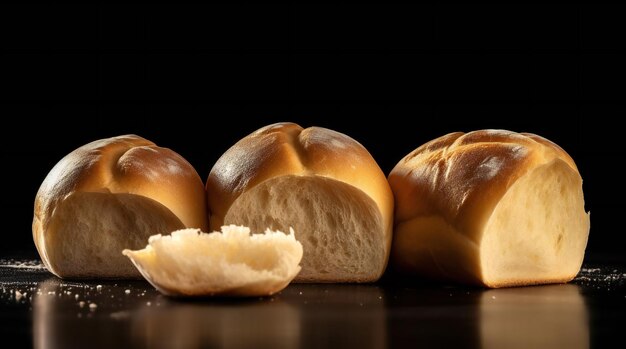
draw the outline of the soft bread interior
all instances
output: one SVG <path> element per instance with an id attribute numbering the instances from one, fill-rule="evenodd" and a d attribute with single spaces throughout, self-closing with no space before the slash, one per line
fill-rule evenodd
<path id="1" fill-rule="evenodd" d="M 589 216 L 585 212 L 581 177 L 563 161 L 555 160 L 534 170 L 517 180 L 498 203 L 486 225 L 481 245 L 481 263 L 484 283 L 488 286 L 492 287 L 559 282 L 566 282 L 574 278 L 582 263 L 589 229 Z"/>
<path id="2" fill-rule="evenodd" d="M 197 229 L 178 230 L 167 236 L 157 235 L 150 237 L 148 246 L 144 249 L 136 251 L 124 250 L 123 254 L 129 257 L 143 276 L 161 292 L 168 295 L 198 296 L 219 295 L 254 296 L 270 295 L 283 289 L 300 271 L 299 263 L 302 257 L 302 245 L 295 239 L 293 231 L 288 235 L 281 232 L 268 230 L 263 234 L 250 234 L 250 228 L 232 225 L 222 227 L 222 232 L 204 233 Z"/>
<path id="3" fill-rule="evenodd" d="M 346 183 L 320 176 L 303 176 L 288 175 L 267 180 L 241 195 L 233 204 L 225 216 L 225 224 L 236 224 L 248 226 L 254 231 L 268 228 L 285 231 L 292 226 L 298 234 L 298 240 L 303 244 L 304 254 L 302 262 L 302 270 L 295 280 L 300 282 L 373 281 L 379 277 L 385 264 L 385 244 L 382 219 L 379 209 L 373 200 L 362 191 Z"/>
<path id="4" fill-rule="evenodd" d="M 125 248 L 136 249 L 144 246 L 147 239 L 154 234 L 164 234 L 184 227 L 180 220 L 168 209 L 157 201 L 138 195 L 113 193 L 79 192 L 67 197 L 54 211 L 47 233 L 41 237 L 45 251 L 40 251 L 48 257 L 43 259 L 52 264 L 47 266 L 54 274 L 67 278 L 79 277 L 84 278 L 95 277 L 100 278 L 141 277 L 130 261 L 119 253 Z"/>

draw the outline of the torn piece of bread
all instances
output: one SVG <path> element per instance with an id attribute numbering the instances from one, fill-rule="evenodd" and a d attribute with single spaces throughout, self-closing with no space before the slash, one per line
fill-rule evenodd
<path id="1" fill-rule="evenodd" d="M 422 145 L 399 162 L 389 175 L 389 181 L 395 196 L 395 227 L 391 261 L 396 269 L 435 278 L 492 287 L 568 282 L 574 278 L 581 266 L 589 232 L 589 215 L 585 213 L 581 177 L 572 158 L 557 145 L 537 135 L 498 130 L 484 130 L 464 134 L 460 132 L 449 134 Z"/>
<path id="2" fill-rule="evenodd" d="M 295 282 L 371 282 L 379 279 L 386 267 L 391 243 L 393 207 L 393 197 L 385 175 L 370 154 L 360 143 L 344 134 L 321 127 L 312 127 L 305 129 L 294 123 L 276 123 L 262 128 L 243 138 L 223 154 L 211 170 L 206 184 L 211 226 L 213 230 L 224 224 L 248 225 L 253 230 L 259 231 L 268 227 L 284 231 L 293 225 L 304 248 L 302 270 Z"/>
<path id="3" fill-rule="evenodd" d="M 301 269 L 299 265 L 303 254 L 302 245 L 296 240 L 292 228 L 287 236 L 284 232 L 267 230 L 264 234 L 251 234 L 248 227 L 231 225 L 222 227 L 221 232 L 204 233 L 197 229 L 185 229 L 176 231 L 169 235 L 155 235 L 150 237 L 148 245 L 144 249 L 135 251 L 124 250 L 123 254 L 130 258 L 142 275 L 159 291 L 169 296 L 264 296 L 273 294 L 286 287 Z"/>
<path id="4" fill-rule="evenodd" d="M 206 202 L 203 183 L 193 166 L 178 154 L 135 135 L 126 135 L 91 142 L 73 151 L 58 162 L 43 181 L 36 196 L 32 229 L 35 244 L 43 262 L 49 271 L 62 278 L 139 278 L 140 275 L 130 262 L 119 253 L 126 248 L 135 249 L 143 247 L 149 236 L 160 233 L 165 234 L 178 229 L 189 228 L 207 229 Z"/>

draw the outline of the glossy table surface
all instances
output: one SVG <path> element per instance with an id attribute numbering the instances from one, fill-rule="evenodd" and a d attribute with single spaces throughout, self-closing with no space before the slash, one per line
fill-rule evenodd
<path id="1" fill-rule="evenodd" d="M 78 282 L 61 280 L 48 273 L 37 260 L 0 259 L 0 333 L 7 347 L 63 348 L 214 348 L 296 348 L 300 347 L 323 348 L 336 347 L 349 348 L 444 347 L 467 348 L 571 348 L 608 347 L 621 342 L 626 331 L 626 268 L 620 265 L 585 265 L 578 277 L 570 284 L 492 290 L 412 282 L 399 280 L 363 285 L 341 284 L 293 284 L 272 297 L 245 299 L 175 299 L 162 296 L 148 283 L 141 281 L 108 281 Z"/>

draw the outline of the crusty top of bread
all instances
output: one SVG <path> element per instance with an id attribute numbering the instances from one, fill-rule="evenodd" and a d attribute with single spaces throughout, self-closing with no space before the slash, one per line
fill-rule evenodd
<path id="1" fill-rule="evenodd" d="M 135 135 L 125 135 L 91 142 L 73 151 L 58 162 L 50 172 L 41 185 L 35 200 L 33 228 L 34 240 L 38 241 L 52 218 L 58 202 L 63 200 L 69 195 L 76 192 L 125 193 L 144 196 L 160 202 L 176 215 L 186 227 L 208 228 L 206 213 L 202 210 L 186 210 L 189 202 L 205 202 L 202 182 L 195 169 L 182 157 L 170 149 L 159 147 L 154 143 Z"/>
<path id="2" fill-rule="evenodd" d="M 480 231 L 497 203 L 516 180 L 538 166 L 555 161 L 562 161 L 578 173 L 575 163 L 572 159 L 562 148 L 548 140 L 537 135 L 500 130 L 483 130 L 466 133 L 456 132 L 443 136 L 421 146 L 409 154 L 399 162 L 389 175 L 389 182 L 395 193 L 395 225 L 420 216 L 440 216 L 457 230 L 469 232 L 469 238 L 476 242 L 480 237 Z"/>
<path id="3" fill-rule="evenodd" d="M 393 209 L 393 196 L 383 173 L 378 165 L 369 153 L 360 143 L 348 136 L 332 130 L 320 127 L 312 127 L 305 129 L 294 123 L 277 123 L 260 129 L 242 139 L 230 148 L 217 162 L 211 171 L 206 184 L 208 195 L 209 208 L 211 212 L 210 221 L 212 229 L 218 229 L 223 223 L 223 218 L 232 204 L 241 194 L 266 180 L 285 175 L 313 175 L 326 177 L 341 181 L 360 189 L 373 199 L 380 210 L 385 221 L 383 226 L 391 230 Z"/>

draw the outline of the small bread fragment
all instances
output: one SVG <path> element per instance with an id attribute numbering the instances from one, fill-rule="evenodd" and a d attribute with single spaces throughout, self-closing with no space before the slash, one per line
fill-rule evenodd
<path id="1" fill-rule="evenodd" d="M 251 234 L 248 227 L 231 225 L 221 227 L 221 232 L 204 233 L 197 229 L 182 229 L 165 236 L 155 234 L 149 238 L 149 244 L 142 250 L 133 251 L 126 249 L 122 253 L 130 258 L 142 275 L 156 288 L 164 294 L 172 296 L 262 296 L 271 295 L 285 288 L 301 269 L 299 265 L 303 254 L 302 245 L 295 238 L 294 231 L 290 228 L 290 234 L 268 230 L 263 234 Z"/>
<path id="2" fill-rule="evenodd" d="M 395 226 L 391 262 L 396 269 L 433 278 L 491 287 L 500 287 L 567 282 L 573 279 L 581 267 L 590 227 L 589 216 L 585 211 L 581 177 L 572 158 L 557 145 L 537 135 L 499 130 L 481 130 L 465 134 L 460 132 L 448 134 L 422 145 L 399 162 L 389 175 L 389 181 L 395 196 Z"/>

